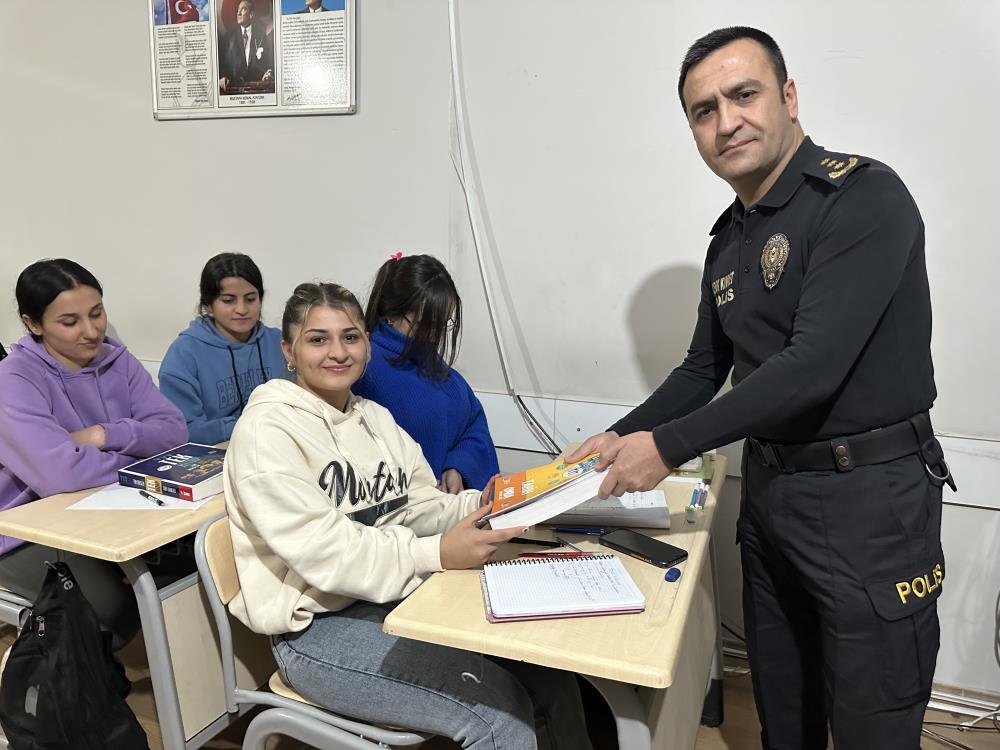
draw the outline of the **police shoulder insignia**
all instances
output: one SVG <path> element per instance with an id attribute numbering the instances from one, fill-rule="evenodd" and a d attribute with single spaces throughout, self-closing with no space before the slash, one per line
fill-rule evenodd
<path id="1" fill-rule="evenodd" d="M 777 233 L 770 237 L 765 244 L 761 256 L 760 262 L 765 286 L 770 290 L 776 286 L 782 274 L 789 256 L 790 246 L 788 238 L 783 233 Z"/>
<path id="2" fill-rule="evenodd" d="M 854 155 L 838 154 L 824 152 L 821 159 L 814 163 L 806 166 L 803 170 L 808 174 L 821 178 L 825 181 L 837 185 L 841 184 L 841 179 L 859 166 L 870 164 L 870 159 Z"/>

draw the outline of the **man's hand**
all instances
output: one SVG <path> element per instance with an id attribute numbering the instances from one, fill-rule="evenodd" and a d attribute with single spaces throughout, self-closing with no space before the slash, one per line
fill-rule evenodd
<path id="1" fill-rule="evenodd" d="M 438 488 L 442 491 L 451 494 L 457 494 L 461 492 L 465 489 L 463 480 L 461 475 L 456 469 L 446 469 L 443 473 L 442 477 L 437 484 Z"/>
<path id="2" fill-rule="evenodd" d="M 221 93 L 225 93 L 227 89 L 230 80 L 226 77 L 219 77 L 219 89 Z"/>
<path id="3" fill-rule="evenodd" d="M 481 565 L 493 555 L 499 545 L 508 541 L 527 529 L 521 528 L 495 530 L 479 529 L 474 526 L 475 522 L 487 514 L 490 508 L 484 506 L 465 517 L 443 535 L 440 545 L 440 554 L 441 564 L 444 569 L 465 569 Z"/>
<path id="4" fill-rule="evenodd" d="M 653 440 L 651 432 L 636 432 L 620 438 L 602 449 L 598 468 L 611 462 L 611 466 L 599 489 L 599 498 L 604 499 L 611 495 L 619 497 L 626 492 L 644 491 L 654 489 L 673 469 L 664 462 Z"/>
<path id="5" fill-rule="evenodd" d="M 589 437 L 576 449 L 563 459 L 568 463 L 572 463 L 580 460 L 592 453 L 600 453 L 601 457 L 598 462 L 597 469 L 602 471 L 611 461 L 605 459 L 604 454 L 605 449 L 613 444 L 615 441 L 620 439 L 618 433 L 611 431 L 596 434 Z"/>
<path id="6" fill-rule="evenodd" d="M 267 69 L 263 75 L 262 81 L 267 82 L 271 81 L 273 78 L 273 73 L 272 69 Z"/>
<path id="7" fill-rule="evenodd" d="M 89 445 L 101 450 L 104 449 L 106 441 L 106 433 L 102 425 L 98 424 L 70 433 L 70 437 L 77 446 L 81 446 Z"/>

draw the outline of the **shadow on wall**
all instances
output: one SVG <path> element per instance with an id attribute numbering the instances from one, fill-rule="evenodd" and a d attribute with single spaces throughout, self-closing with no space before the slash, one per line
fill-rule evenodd
<path id="1" fill-rule="evenodd" d="M 664 267 L 650 274 L 633 295 L 628 315 L 629 330 L 633 339 L 633 349 L 644 382 L 650 393 L 660 384 L 673 368 L 680 364 L 686 354 L 697 317 L 702 269 L 689 263 Z"/>

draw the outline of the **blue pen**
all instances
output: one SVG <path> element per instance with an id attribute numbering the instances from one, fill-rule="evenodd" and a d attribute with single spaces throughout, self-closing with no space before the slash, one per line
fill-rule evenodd
<path id="1" fill-rule="evenodd" d="M 576 526 L 562 526 L 560 527 L 554 527 L 552 531 L 559 533 L 568 533 L 594 535 L 602 535 L 608 532 L 608 529 L 600 527 Z"/>
<path id="2" fill-rule="evenodd" d="M 690 498 L 689 505 L 693 507 L 698 507 L 698 500 L 700 492 L 698 487 L 696 485 L 692 491 L 691 500 Z"/>

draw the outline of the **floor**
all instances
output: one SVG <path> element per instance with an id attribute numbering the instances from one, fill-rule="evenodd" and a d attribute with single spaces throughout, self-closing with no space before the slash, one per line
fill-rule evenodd
<path id="1" fill-rule="evenodd" d="M 759 725 L 754 708 L 749 674 L 728 672 L 724 683 L 725 699 L 725 722 L 718 728 L 700 727 L 695 750 L 760 750 Z M 926 727 L 948 741 L 943 741 L 925 736 L 921 744 L 922 750 L 1000 750 L 1000 732 L 990 722 L 981 722 L 974 731 L 960 731 L 953 727 L 936 724 L 953 725 L 966 718 L 929 710 Z M 149 736 L 150 750 L 161 750 L 153 697 L 141 638 L 137 638 L 119 654 L 133 683 L 133 689 L 127 701 Z M 585 685 L 584 700 L 595 750 L 615 750 L 617 746 L 613 724 L 596 693 Z M 209 750 L 238 750 L 249 716 L 203 746 Z M 421 746 L 421 750 L 457 750 L 458 745 L 443 739 L 435 738 Z M 0 631 L 0 653 L 8 647 L 15 635 L 14 628 L 2 627 Z M 273 742 L 270 750 L 300 750 L 301 744 L 286 739 Z M 745 663 L 734 662 L 733 666 L 740 672 Z M 0 734 L 0 750 L 5 750 L 6 742 Z"/>

